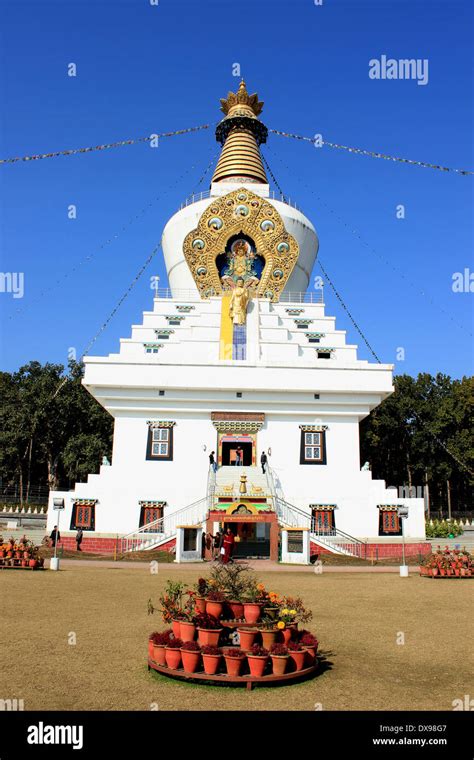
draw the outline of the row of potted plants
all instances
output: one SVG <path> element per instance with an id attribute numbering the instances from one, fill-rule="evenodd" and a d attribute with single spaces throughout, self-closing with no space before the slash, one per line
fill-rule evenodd
<path id="1" fill-rule="evenodd" d="M 281 596 L 273 591 L 267 591 L 263 583 L 257 583 L 257 578 L 246 563 L 227 565 L 216 564 L 212 567 L 209 579 L 200 578 L 194 587 L 190 588 L 181 582 L 168 581 L 164 592 L 160 597 L 160 606 L 164 622 L 169 624 L 173 621 L 183 621 L 192 624 L 199 615 L 209 615 L 218 620 L 240 622 L 249 625 L 258 624 L 268 629 L 284 630 L 287 626 L 308 622 L 312 617 L 312 613 L 305 608 L 301 598 Z M 149 609 L 155 610 L 149 601 Z"/>
<path id="2" fill-rule="evenodd" d="M 158 664 L 174 670 L 182 669 L 186 673 L 195 674 L 203 671 L 206 675 L 215 675 L 222 671 L 231 676 L 240 676 L 248 674 L 254 677 L 262 677 L 266 675 L 282 675 L 288 671 L 297 672 L 315 663 L 318 644 L 316 639 L 309 631 L 304 631 L 298 640 L 290 641 L 287 646 L 276 642 L 268 649 L 255 643 L 248 649 L 237 647 L 219 647 L 212 644 L 201 645 L 194 641 L 185 641 L 174 636 L 172 629 L 163 632 L 154 632 L 149 639 L 149 657 Z"/>
<path id="3" fill-rule="evenodd" d="M 228 633 L 230 629 L 224 627 L 216 617 L 207 613 L 201 613 L 190 619 L 172 620 L 172 630 L 175 637 L 187 642 L 193 641 L 197 638 L 199 645 L 209 644 L 217 646 L 220 642 L 222 635 Z M 236 630 L 239 637 L 239 645 L 247 650 L 256 643 L 268 648 L 277 643 L 287 644 L 294 638 L 297 631 L 297 623 L 288 622 L 281 626 L 270 624 L 250 625 L 242 623 L 242 627 L 237 626 Z"/>
<path id="4" fill-rule="evenodd" d="M 18 543 L 11 537 L 6 543 L 0 535 L 0 565 L 18 566 L 35 568 L 42 567 L 44 560 L 38 555 L 39 548 L 24 536 Z"/>
<path id="5" fill-rule="evenodd" d="M 420 566 L 420 573 L 422 576 L 445 577 L 472 577 L 474 574 L 474 564 L 473 557 L 465 550 L 456 549 L 452 550 L 448 547 L 443 550 L 438 546 L 436 552 L 429 554 Z"/>

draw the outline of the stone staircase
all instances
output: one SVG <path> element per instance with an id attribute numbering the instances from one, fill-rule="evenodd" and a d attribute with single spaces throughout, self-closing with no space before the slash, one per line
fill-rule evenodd
<path id="1" fill-rule="evenodd" d="M 261 498 L 271 496 L 267 480 L 266 475 L 262 473 L 261 467 L 253 466 L 223 466 L 216 472 L 215 491 L 216 496 L 227 496 L 232 497 L 236 500 L 243 496 Z M 246 476 L 246 493 L 242 494 L 240 491 L 241 478 L 242 474 Z"/>

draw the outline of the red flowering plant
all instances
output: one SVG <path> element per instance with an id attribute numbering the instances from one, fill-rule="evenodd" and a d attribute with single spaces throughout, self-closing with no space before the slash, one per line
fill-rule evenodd
<path id="1" fill-rule="evenodd" d="M 221 591 L 217 590 L 213 590 L 209 592 L 208 591 L 207 597 L 206 597 L 208 601 L 220 602 L 224 601 L 226 597 L 224 593 Z"/>
<path id="2" fill-rule="evenodd" d="M 254 644 L 250 649 L 247 654 L 249 655 L 247 656 L 258 657 L 266 657 L 269 655 L 269 651 L 265 648 L 262 646 L 258 644 Z"/>
<path id="3" fill-rule="evenodd" d="M 168 645 L 169 641 L 173 638 L 173 634 L 171 628 L 162 632 L 155 632 L 150 635 L 150 639 L 152 640 L 154 644 L 159 645 Z"/>
<path id="4" fill-rule="evenodd" d="M 198 581 L 196 585 L 195 584 L 195 589 L 197 596 L 201 598 L 205 597 L 208 592 L 209 588 L 208 581 L 204 578 L 198 578 Z"/>
<path id="5" fill-rule="evenodd" d="M 179 638 L 170 638 L 167 644 L 165 645 L 169 648 L 174 649 L 178 649 L 182 647 L 183 645 L 183 641 Z"/>
<path id="6" fill-rule="evenodd" d="M 270 655 L 277 656 L 288 656 L 288 649 L 285 645 L 278 643 L 276 643 L 271 646 L 270 653 Z"/>
<path id="7" fill-rule="evenodd" d="M 246 657 L 246 653 L 242 650 L 237 648 L 233 648 L 231 647 L 229 648 L 225 648 L 223 649 L 223 653 L 225 657 L 230 657 L 238 659 L 243 659 Z"/>
<path id="8" fill-rule="evenodd" d="M 192 619 L 197 628 L 200 628 L 206 630 L 214 630 L 221 629 L 222 627 L 218 619 L 214 616 L 207 613 L 202 613 L 197 615 Z"/>
<path id="9" fill-rule="evenodd" d="M 184 642 L 181 647 L 182 651 L 196 652 L 200 652 L 201 648 L 198 642 L 192 641 L 187 641 L 189 642 Z"/>
<path id="10" fill-rule="evenodd" d="M 289 652 L 290 651 L 302 651 L 303 647 L 301 643 L 297 641 L 289 641 L 287 647 Z"/>
<path id="11" fill-rule="evenodd" d="M 201 653 L 204 655 L 211 655 L 215 656 L 223 654 L 222 653 L 222 649 L 214 645 L 204 645 L 201 649 Z"/>
<path id="12" fill-rule="evenodd" d="M 303 631 L 299 639 L 300 642 L 303 647 L 311 647 L 317 649 L 319 643 L 316 637 L 308 631 Z"/>

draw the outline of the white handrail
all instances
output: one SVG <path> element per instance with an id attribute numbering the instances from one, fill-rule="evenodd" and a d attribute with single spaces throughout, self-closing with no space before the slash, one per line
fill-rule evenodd
<path id="1" fill-rule="evenodd" d="M 206 521 L 208 510 L 208 496 L 207 496 L 185 507 L 165 515 L 161 518 L 145 525 L 121 538 L 121 552 L 125 553 L 129 551 L 133 551 L 150 549 L 167 540 L 171 540 L 176 534 L 177 524 L 187 524 L 198 525 Z"/>

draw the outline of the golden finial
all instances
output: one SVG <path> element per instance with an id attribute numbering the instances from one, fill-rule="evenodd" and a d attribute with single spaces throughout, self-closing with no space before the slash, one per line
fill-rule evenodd
<path id="1" fill-rule="evenodd" d="M 220 99 L 221 111 L 227 116 L 232 116 L 235 110 L 241 110 L 253 118 L 257 117 L 262 111 L 264 103 L 258 100 L 257 92 L 249 96 L 244 79 L 242 77 L 237 93 L 229 92 L 226 99 Z"/>

